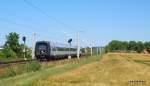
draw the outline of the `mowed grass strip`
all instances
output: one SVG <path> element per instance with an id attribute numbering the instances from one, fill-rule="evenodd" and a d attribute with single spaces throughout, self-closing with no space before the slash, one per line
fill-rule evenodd
<path id="1" fill-rule="evenodd" d="M 39 79 L 43 79 L 47 77 L 48 76 L 56 75 L 72 70 L 86 64 L 88 64 L 92 62 L 99 61 L 101 57 L 100 55 L 95 55 L 97 56 L 87 57 L 89 58 L 80 59 L 75 62 L 75 61 L 71 63 L 69 62 L 65 64 L 60 65 L 52 67 L 42 70 L 35 72 L 28 73 L 21 75 L 17 75 L 19 76 L 12 77 L 5 79 L 0 80 L 0 86 L 27 86 L 32 85 L 32 82 L 37 81 Z"/>
<path id="2" fill-rule="evenodd" d="M 67 71 L 57 75 L 52 75 L 48 76 L 45 78 L 43 78 L 36 80 L 31 84 L 29 85 L 34 86 L 150 86 L 150 75 L 149 70 L 150 72 L 150 67 L 146 65 L 139 63 L 138 63 L 133 60 L 150 60 L 150 55 L 132 54 L 116 54 L 110 53 L 112 54 L 106 54 L 99 62 L 95 62 L 81 66 L 82 67 L 73 70 Z"/>

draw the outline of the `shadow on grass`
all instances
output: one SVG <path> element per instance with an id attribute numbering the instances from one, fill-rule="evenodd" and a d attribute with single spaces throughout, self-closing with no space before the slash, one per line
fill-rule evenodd
<path id="1" fill-rule="evenodd" d="M 147 65 L 148 66 L 150 66 L 150 60 L 134 60 L 134 62 Z"/>

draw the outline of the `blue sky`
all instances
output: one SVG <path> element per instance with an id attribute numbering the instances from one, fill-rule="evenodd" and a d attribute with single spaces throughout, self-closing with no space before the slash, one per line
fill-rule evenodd
<path id="1" fill-rule="evenodd" d="M 66 24 L 66 26 L 61 24 L 62 23 L 57 22 L 52 18 L 46 16 L 26 3 L 22 0 L 0 0 L 0 42 L 1 45 L 4 41 L 4 35 L 8 34 L 10 32 L 16 32 L 20 34 L 20 37 L 24 35 L 28 37 L 28 42 L 27 40 L 28 45 L 31 45 L 31 39 L 33 32 L 37 33 L 37 40 L 52 40 L 56 41 L 65 42 L 65 39 L 72 38 L 75 40 L 76 32 L 80 31 L 81 40 L 84 40 L 85 43 L 82 43 L 82 45 L 87 45 L 91 44 L 88 42 L 93 42 L 93 45 L 105 45 L 111 40 L 125 40 L 130 41 L 128 40 L 145 41 L 150 41 L 150 9 L 149 0 L 28 0 L 28 1 L 41 9 L 47 14 Z"/>

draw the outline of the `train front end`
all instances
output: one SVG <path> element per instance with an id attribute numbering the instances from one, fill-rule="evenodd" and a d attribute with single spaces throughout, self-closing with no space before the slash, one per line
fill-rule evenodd
<path id="1" fill-rule="evenodd" d="M 37 60 L 42 60 L 46 59 L 46 60 L 50 58 L 50 42 L 46 41 L 38 41 L 37 43 L 36 41 L 35 50 L 35 56 Z"/>

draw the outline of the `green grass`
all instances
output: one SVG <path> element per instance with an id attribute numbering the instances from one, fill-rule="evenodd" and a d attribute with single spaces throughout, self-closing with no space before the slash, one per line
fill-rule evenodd
<path id="1" fill-rule="evenodd" d="M 5 79 L 0 80 L 0 86 L 27 86 L 32 85 L 32 82 L 35 81 L 40 78 L 41 80 L 41 78 L 45 78 L 50 75 L 55 75 L 63 73 L 68 71 L 71 70 L 75 69 L 85 64 L 91 63 L 92 62 L 99 61 L 99 60 L 101 56 L 97 55 L 98 56 L 94 56 L 90 57 L 77 60 L 73 62 L 69 63 L 69 60 L 68 63 L 59 65 L 57 66 L 58 65 L 53 66 L 49 66 L 51 67 L 43 70 L 41 70 L 36 72 L 26 73 L 22 75 L 18 75 L 14 77 L 12 77 Z"/>
<path id="2" fill-rule="evenodd" d="M 25 64 L 13 65 L 3 68 L 0 69 L 0 79 L 2 79 L 17 76 L 15 75 L 20 75 L 26 73 L 37 71 L 41 69 L 41 64 L 39 62 L 35 61 L 34 62 L 30 62 Z"/>

